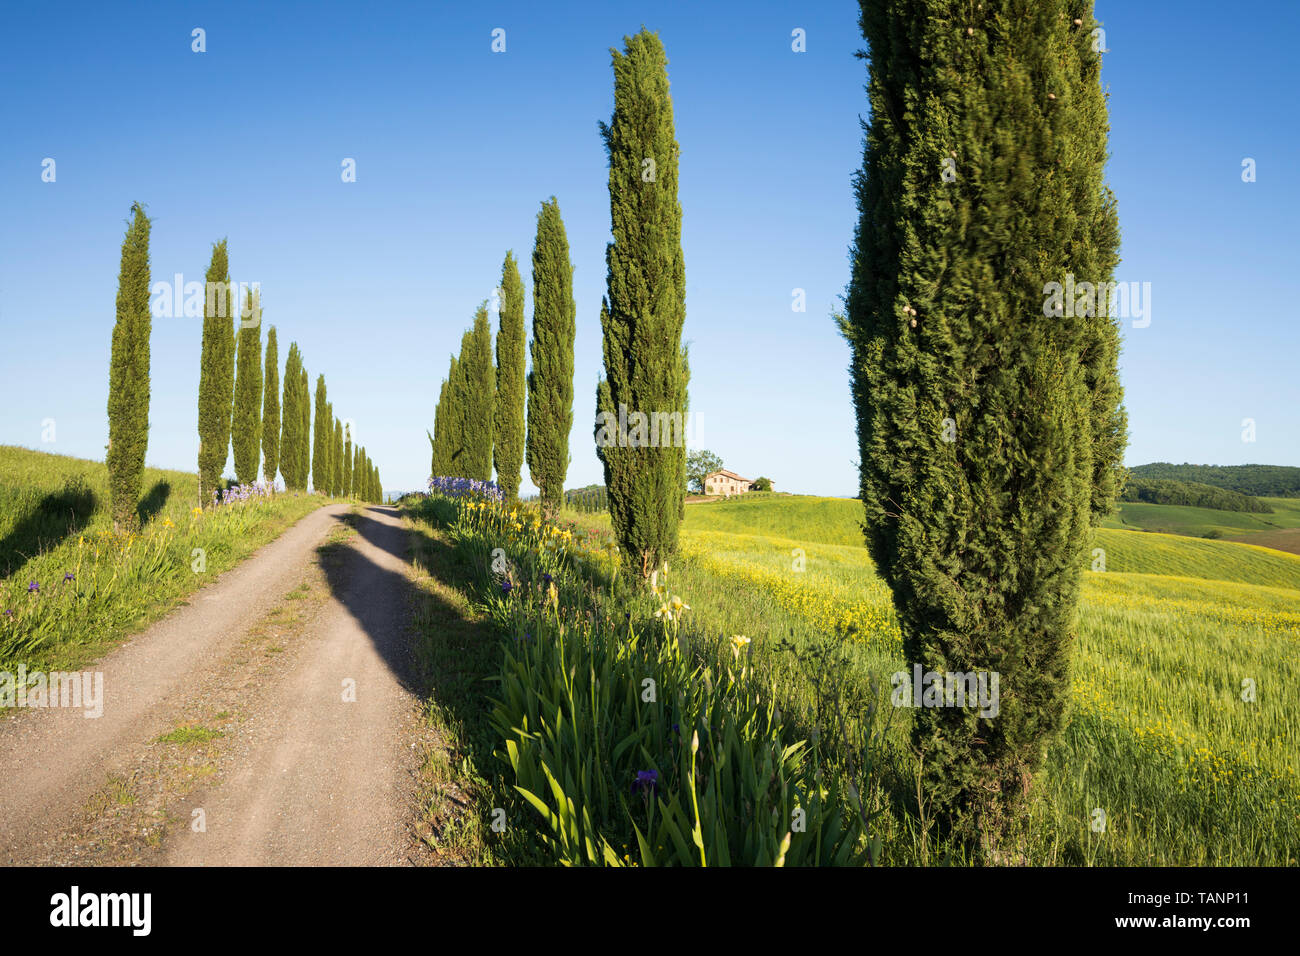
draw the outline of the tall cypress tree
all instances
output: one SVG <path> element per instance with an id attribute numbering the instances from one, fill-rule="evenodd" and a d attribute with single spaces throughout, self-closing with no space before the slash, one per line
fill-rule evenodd
<path id="1" fill-rule="evenodd" d="M 331 446 L 331 494 L 335 497 L 342 496 L 342 485 L 343 467 L 342 463 L 343 447 L 343 428 L 340 420 L 336 417 L 334 421 L 334 428 Z"/>
<path id="2" fill-rule="evenodd" d="M 533 317 L 530 350 L 532 368 L 526 378 L 527 398 L 526 458 L 532 483 L 540 489 L 543 512 L 553 518 L 562 507 L 564 487 L 569 461 L 569 438 L 573 420 L 573 395 L 575 320 L 576 314 L 572 283 L 573 270 L 565 228 L 555 196 L 543 202 L 539 213 L 532 261 L 533 283 Z"/>
<path id="3" fill-rule="evenodd" d="M 1109 510 L 1121 467 L 1125 423 L 1116 368 L 1118 329 L 1104 314 L 1056 317 L 1044 303 L 1050 284 L 1075 274 L 1082 281 L 1109 282 L 1117 257 L 1118 229 L 1114 200 L 1103 182 L 1108 122 L 1090 0 L 988 0 L 978 9 L 941 0 L 862 0 L 860 24 L 869 49 L 870 124 L 865 126 L 864 164 L 856 185 L 859 215 L 842 329 L 851 347 L 851 388 L 856 411 L 867 543 L 877 568 L 892 590 L 908 663 L 931 672 L 997 675 L 999 707 L 922 706 L 914 713 L 913 742 L 922 751 L 927 799 L 992 860 L 1018 826 L 1033 773 L 1064 718 L 1080 574 L 1092 524 Z"/>
<path id="4" fill-rule="evenodd" d="M 685 315 L 684 260 L 681 245 L 681 209 L 677 198 L 678 158 L 665 52 L 657 36 L 643 29 L 625 42 L 625 52 L 612 51 L 615 80 L 615 105 L 611 122 L 600 127 L 609 158 L 609 186 L 613 241 L 607 247 L 607 293 L 601 308 L 605 377 L 597 387 L 596 451 L 603 463 L 613 529 L 621 547 L 645 578 L 676 549 L 685 493 L 686 356 L 680 341 Z"/>
<path id="5" fill-rule="evenodd" d="M 304 367 L 300 374 L 300 386 L 298 390 L 299 410 L 301 421 L 298 437 L 299 445 L 298 460 L 300 487 L 306 490 L 313 460 L 313 451 L 310 446 L 312 415 L 312 403 L 309 385 L 310 381 L 309 373 Z"/>
<path id="6" fill-rule="evenodd" d="M 493 468 L 493 426 L 495 395 L 495 376 L 492 345 L 492 332 L 486 301 L 477 308 L 468 340 L 468 353 L 462 356 L 465 392 L 463 437 L 465 453 L 464 469 L 465 477 L 486 481 L 491 481 Z"/>
<path id="7" fill-rule="evenodd" d="M 351 427 L 347 426 L 344 430 L 344 439 L 342 461 L 342 472 L 341 493 L 345 496 L 351 496 L 353 492 L 352 445 Z"/>
<path id="8" fill-rule="evenodd" d="M 150 278 L 149 245 L 151 224 L 139 202 L 131 206 L 133 216 L 122 244 L 115 324 L 113 330 L 107 409 L 109 433 L 106 461 L 109 477 L 112 516 L 116 527 L 135 527 L 148 440 L 150 389 L 150 352 L 151 318 L 149 300 Z"/>
<path id="9" fill-rule="evenodd" d="M 508 501 L 516 501 L 521 480 L 526 431 L 525 411 L 526 379 L 526 340 L 523 284 L 512 252 L 507 252 L 502 271 L 499 325 L 496 342 L 495 415 L 493 441 L 493 452 L 498 482 Z"/>
<path id="10" fill-rule="evenodd" d="M 330 487 L 329 474 L 329 444 L 331 436 L 332 416 L 327 399 L 327 392 L 323 374 L 318 375 L 315 393 L 315 426 L 313 435 L 311 475 L 313 487 L 316 492 L 328 495 Z"/>
<path id="11" fill-rule="evenodd" d="M 264 390 L 264 402 L 262 412 L 262 435 L 263 473 L 268 485 L 274 485 L 277 473 L 280 469 L 280 434 L 281 420 L 278 351 L 275 326 L 271 326 L 268 331 L 265 359 Z"/>
<path id="12" fill-rule="evenodd" d="M 296 343 L 291 343 L 286 363 L 284 375 L 280 448 L 281 467 L 285 480 L 286 489 L 298 490 L 306 486 L 300 482 L 300 433 L 302 425 L 300 403 L 305 396 L 300 396 L 302 363 L 299 349 Z M 272 347 L 271 341 L 268 341 L 268 355 Z"/>
<path id="13" fill-rule="evenodd" d="M 243 310 L 238 339 L 237 365 L 231 431 L 236 477 L 240 484 L 249 485 L 256 482 L 260 463 L 261 441 L 262 369 L 260 296 L 256 290 L 249 290 Z"/>
<path id="14" fill-rule="evenodd" d="M 431 438 L 431 476 L 449 476 L 453 474 L 453 434 L 456 430 L 453 419 L 457 410 L 454 406 L 456 384 L 458 380 L 458 359 L 454 354 L 450 360 L 448 377 L 443 381 L 435 414 L 434 432 Z"/>
<path id="15" fill-rule="evenodd" d="M 230 447 L 235 355 L 235 315 L 239 304 L 231 301 L 227 245 L 225 238 L 214 245 L 207 274 L 198 404 L 200 497 L 206 504 L 220 486 Z"/>

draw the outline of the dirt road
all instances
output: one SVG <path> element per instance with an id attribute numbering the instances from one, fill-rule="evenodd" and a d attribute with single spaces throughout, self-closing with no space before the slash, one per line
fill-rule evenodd
<path id="1" fill-rule="evenodd" d="M 409 861 L 420 720 L 406 632 L 406 535 L 393 509 L 370 507 L 355 515 L 343 504 L 316 510 L 251 558 L 193 595 L 190 602 L 87 669 L 104 673 L 103 716 L 90 719 L 72 708 L 37 709 L 0 722 L 0 862 L 128 862 L 194 865 L 396 864 Z"/>

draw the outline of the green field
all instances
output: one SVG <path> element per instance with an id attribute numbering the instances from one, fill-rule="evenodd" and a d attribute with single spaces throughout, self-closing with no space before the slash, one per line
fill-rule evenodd
<path id="1" fill-rule="evenodd" d="M 1118 512 L 1105 521 L 1104 527 L 1200 537 L 1208 535 L 1300 554 L 1300 498 L 1262 498 L 1274 511 L 1270 514 L 1254 514 L 1203 508 L 1130 502 L 1118 503 Z"/>
<path id="2" fill-rule="evenodd" d="M 30 671 L 79 666 L 136 629 L 168 612 L 187 594 L 243 559 L 321 503 L 316 496 L 281 494 L 274 498 L 226 505 L 196 513 L 199 481 L 194 473 L 146 468 L 138 514 L 141 526 L 133 532 L 114 532 L 109 514 L 107 470 L 103 463 L 9 446 L 0 446 L 0 670 L 10 670 L 21 661 Z"/>
<path id="3" fill-rule="evenodd" d="M 1105 551 L 1105 572 L 1086 570 L 1074 666 L 1072 719 L 1048 754 L 1033 810 L 1032 843 L 1024 848 L 1024 861 L 1039 864 L 1295 864 L 1300 840 L 1300 574 L 1300 557 L 1247 544 L 1102 528 L 1094 544 Z M 752 637 L 784 707 L 812 723 L 817 700 L 806 669 L 776 647 L 783 640 L 807 652 L 843 635 L 839 678 L 847 695 L 870 696 L 870 680 L 884 682 L 905 664 L 890 598 L 861 543 L 857 500 L 749 495 L 735 500 L 688 505 L 682 537 L 683 557 L 672 570 L 673 589 L 689 603 L 696 627 Z M 880 783 L 889 863 L 933 862 L 938 850 L 926 845 L 923 809 L 908 795 L 907 710 L 896 713 Z M 1277 498 L 1275 515 L 1213 514 L 1227 519 L 1294 518 L 1297 502 Z M 1177 506 L 1154 506 L 1184 528 L 1199 519 Z M 1105 813 L 1105 832 L 1093 830 L 1097 809 Z M 596 516 L 583 515 L 578 524 L 601 525 Z M 1255 701 L 1242 700 L 1247 687 L 1254 687 Z"/>

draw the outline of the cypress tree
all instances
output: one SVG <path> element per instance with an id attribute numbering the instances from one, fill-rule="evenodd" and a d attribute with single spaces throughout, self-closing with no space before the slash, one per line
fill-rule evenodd
<path id="1" fill-rule="evenodd" d="M 315 398 L 315 426 L 313 435 L 311 476 L 314 490 L 322 494 L 329 494 L 329 447 L 332 416 L 327 400 L 327 392 L 324 378 L 322 373 L 317 379 Z"/>
<path id="2" fill-rule="evenodd" d="M 230 447 L 235 357 L 235 336 L 234 315 L 239 305 L 230 301 L 227 243 L 224 239 L 214 245 L 207 273 L 198 406 L 200 497 L 205 504 L 220 487 Z"/>
<path id="3" fill-rule="evenodd" d="M 492 480 L 493 464 L 493 423 L 495 399 L 495 373 L 493 361 L 492 334 L 486 301 L 476 309 L 473 327 L 468 334 L 468 351 L 463 357 L 465 402 L 463 407 L 464 477 L 485 481 Z"/>
<path id="4" fill-rule="evenodd" d="M 338 497 L 342 495 L 342 487 L 343 465 L 342 461 L 343 449 L 343 428 L 339 419 L 335 417 L 333 437 L 331 447 L 331 496 Z"/>
<path id="5" fill-rule="evenodd" d="M 454 434 L 457 430 L 453 420 L 456 416 L 455 397 L 458 378 L 458 357 L 451 355 L 448 377 L 442 383 L 439 399 L 435 412 L 435 421 L 434 432 L 431 438 L 431 476 L 452 476 Z"/>
<path id="6" fill-rule="evenodd" d="M 133 528 L 137 520 L 137 506 L 141 491 L 149 425 L 151 316 L 149 301 L 150 277 L 149 244 L 151 224 L 139 202 L 131 206 L 133 215 L 122 244 L 115 324 L 113 328 L 107 409 L 109 436 L 106 458 L 109 479 L 112 515 L 116 527 Z"/>
<path id="7" fill-rule="evenodd" d="M 281 467 L 287 489 L 299 490 L 305 487 L 305 482 L 301 481 L 301 450 L 299 446 L 302 425 L 300 404 L 306 395 L 300 395 L 302 365 L 300 352 L 296 343 L 291 343 L 285 367 L 284 378 L 280 446 Z M 272 347 L 272 342 L 268 340 L 268 355 Z"/>
<path id="8" fill-rule="evenodd" d="M 237 367 L 234 393 L 231 432 L 236 478 L 240 484 L 250 485 L 257 481 L 261 452 L 262 359 L 261 350 L 261 320 L 260 297 L 256 290 L 248 290 L 238 337 Z"/>
<path id="9" fill-rule="evenodd" d="M 361 470 L 362 460 L 361 449 L 359 445 L 354 446 L 351 466 L 353 477 L 353 494 L 359 499 L 364 500 L 364 477 Z"/>
<path id="10" fill-rule="evenodd" d="M 1064 721 L 1080 574 L 1092 525 L 1109 510 L 1121 469 L 1125 424 L 1117 373 L 1118 329 L 1108 316 L 1055 317 L 1044 301 L 1052 282 L 1109 282 L 1117 259 L 1118 230 L 1114 199 L 1103 183 L 1108 123 L 1090 0 L 996 0 L 957 11 L 948 0 L 862 1 L 860 24 L 869 49 L 870 124 L 865 126 L 864 163 L 856 184 L 859 215 L 842 329 L 850 345 L 867 543 L 877 569 L 892 590 L 908 663 L 929 672 L 998 676 L 996 717 L 972 706 L 923 706 L 914 713 L 913 742 L 922 753 L 927 799 L 962 834 L 994 861 L 1023 820 L 1025 797 L 1048 743 Z"/>
<path id="11" fill-rule="evenodd" d="M 600 126 L 610 163 L 609 184 L 613 240 L 607 247 L 607 293 L 601 308 L 605 377 L 597 387 L 596 445 L 604 468 L 612 526 L 619 545 L 645 578 L 675 551 L 684 506 L 687 360 L 680 341 L 685 314 L 684 260 L 681 245 L 681 209 L 677 198 L 678 158 L 665 52 L 657 36 L 643 29 L 625 42 L 625 52 L 612 51 L 615 80 L 615 106 L 610 124 Z"/>
<path id="12" fill-rule="evenodd" d="M 467 377 L 469 370 L 468 362 L 472 351 L 471 334 L 468 330 L 462 336 L 461 350 L 453 366 L 453 378 L 449 383 L 449 404 L 450 408 L 448 442 L 447 447 L 448 453 L 449 475 L 455 477 L 468 477 L 468 448 L 466 432 L 467 422 L 466 410 L 471 398 Z"/>
<path id="13" fill-rule="evenodd" d="M 499 325 L 496 342 L 495 414 L 493 440 L 493 451 L 498 483 L 511 503 L 517 499 L 524 456 L 526 426 L 525 417 L 526 361 L 525 356 L 526 340 L 523 284 L 512 252 L 507 252 L 502 271 Z"/>
<path id="14" fill-rule="evenodd" d="M 280 469 L 280 439 L 281 419 L 278 350 L 275 327 L 271 326 L 268 331 L 265 359 L 264 392 L 264 402 L 262 412 L 262 435 L 263 473 L 268 485 L 274 485 L 277 473 Z"/>
<path id="15" fill-rule="evenodd" d="M 344 439 L 342 461 L 342 479 L 341 486 L 344 497 L 353 495 L 352 445 L 351 429 L 349 425 L 344 431 Z"/>
<path id="16" fill-rule="evenodd" d="M 533 317 L 530 350 L 532 368 L 527 377 L 527 411 L 526 456 L 531 480 L 540 490 L 543 511 L 549 518 L 559 514 L 570 457 L 569 439 L 573 418 L 573 393 L 575 321 L 576 312 L 572 284 L 573 271 L 565 228 L 555 196 L 543 202 L 539 213 L 532 261 L 533 283 Z"/>
<path id="17" fill-rule="evenodd" d="M 300 385 L 297 392 L 299 405 L 300 425 L 298 436 L 299 449 L 298 453 L 299 487 L 306 490 L 313 460 L 310 442 L 312 417 L 311 412 L 312 404 L 309 385 L 310 381 L 309 375 L 304 366 L 300 374 Z"/>

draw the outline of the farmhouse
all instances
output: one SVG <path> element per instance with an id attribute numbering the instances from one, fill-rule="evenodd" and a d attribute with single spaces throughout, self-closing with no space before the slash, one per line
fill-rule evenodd
<path id="1" fill-rule="evenodd" d="M 704 494 L 709 495 L 725 495 L 740 494 L 753 490 L 753 482 L 730 471 L 724 469 L 711 472 L 704 477 Z"/>

